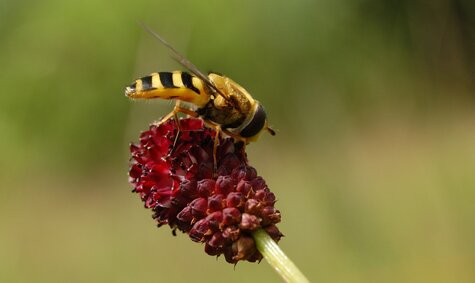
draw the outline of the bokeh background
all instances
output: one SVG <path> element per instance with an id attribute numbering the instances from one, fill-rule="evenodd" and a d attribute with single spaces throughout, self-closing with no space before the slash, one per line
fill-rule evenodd
<path id="1" fill-rule="evenodd" d="M 145 21 L 204 71 L 219 71 L 238 81 L 265 105 L 272 125 L 279 131 L 276 137 L 266 135 L 248 147 L 250 161 L 277 196 L 283 220 L 279 227 L 286 236 L 279 244 L 313 282 L 475 282 L 475 8 L 473 0 L 456 0 L 224 1 L 25 1 L 1 0 L 0 13 L 0 282 L 280 282 L 267 263 L 231 265 L 204 254 L 202 245 L 191 242 L 183 233 L 174 238 L 166 226 L 159 230 L 127 182 L 128 143 L 137 139 L 140 131 L 173 107 L 169 101 L 130 101 L 123 96 L 124 86 L 150 72 L 182 69 L 136 22 Z"/>

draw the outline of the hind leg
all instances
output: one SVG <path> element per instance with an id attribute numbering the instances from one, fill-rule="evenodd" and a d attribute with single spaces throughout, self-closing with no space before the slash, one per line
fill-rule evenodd
<path id="1" fill-rule="evenodd" d="M 177 123 L 178 128 L 179 128 L 179 124 L 178 115 L 176 114 L 181 113 L 186 114 L 190 116 L 195 118 L 199 116 L 198 115 L 195 111 L 182 107 L 181 108 L 180 101 L 176 101 L 176 103 L 174 109 L 160 120 L 161 121 L 155 122 L 153 123 L 156 125 L 160 125 L 164 123 L 173 117 Z"/>
<path id="2" fill-rule="evenodd" d="M 156 125 L 160 125 L 166 122 L 173 117 L 175 121 L 177 128 L 177 134 L 176 134 L 172 149 L 170 150 L 169 155 L 171 155 L 175 147 L 181 133 L 181 129 L 180 122 L 178 117 L 178 113 L 181 113 L 186 114 L 192 117 L 198 117 L 198 114 L 192 110 L 180 106 L 180 101 L 176 101 L 176 103 L 174 109 L 160 120 L 160 121 L 153 123 Z"/>

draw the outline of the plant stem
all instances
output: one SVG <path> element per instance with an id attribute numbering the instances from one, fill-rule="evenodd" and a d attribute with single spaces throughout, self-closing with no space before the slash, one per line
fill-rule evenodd
<path id="1" fill-rule="evenodd" d="M 309 283 L 309 281 L 297 267 L 284 253 L 268 234 L 262 229 L 259 229 L 252 234 L 256 242 L 256 246 L 259 251 L 268 262 L 285 281 L 289 283 Z"/>

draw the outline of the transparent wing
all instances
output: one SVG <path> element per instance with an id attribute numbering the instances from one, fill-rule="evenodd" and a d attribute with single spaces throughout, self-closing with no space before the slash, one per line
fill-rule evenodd
<path id="1" fill-rule="evenodd" d="M 225 100 L 230 101 L 229 97 L 222 92 L 213 84 L 211 82 L 207 76 L 203 73 L 192 63 L 182 55 L 172 46 L 163 38 L 148 26 L 141 22 L 138 23 L 155 38 L 168 48 L 172 53 L 172 58 L 177 61 L 177 62 L 203 81 L 213 90 L 224 98 Z"/>

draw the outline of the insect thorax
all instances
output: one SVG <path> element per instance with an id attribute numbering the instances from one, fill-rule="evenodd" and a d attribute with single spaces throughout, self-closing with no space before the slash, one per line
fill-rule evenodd
<path id="1" fill-rule="evenodd" d="M 216 93 L 209 89 L 210 95 L 212 97 L 208 103 L 197 111 L 199 115 L 208 120 L 220 125 L 224 128 L 237 128 L 243 124 L 251 113 L 253 108 L 254 101 L 247 91 L 229 78 L 215 73 L 210 73 L 209 76 L 210 82 L 220 91 L 222 95 Z"/>
<path id="2" fill-rule="evenodd" d="M 239 110 L 229 105 L 225 104 L 220 105 L 216 105 L 217 99 L 209 100 L 209 103 L 202 108 L 198 109 L 197 113 L 206 120 L 208 120 L 220 125 L 224 128 L 234 128 L 239 126 L 246 120 L 246 115 Z"/>

